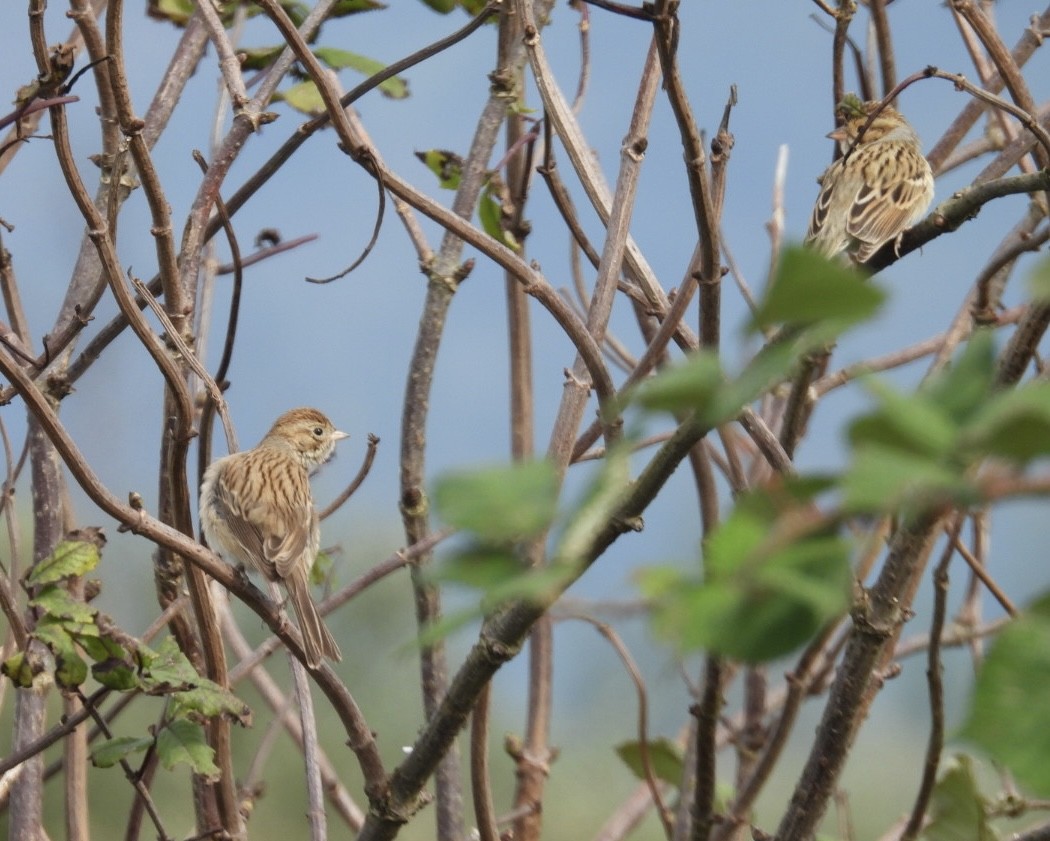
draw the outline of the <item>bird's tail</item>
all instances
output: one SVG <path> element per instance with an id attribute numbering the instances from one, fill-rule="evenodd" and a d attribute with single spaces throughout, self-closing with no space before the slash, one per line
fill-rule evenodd
<path id="1" fill-rule="evenodd" d="M 320 616 L 311 597 L 307 571 L 295 570 L 285 581 L 288 595 L 297 616 L 303 639 L 307 663 L 312 668 L 319 667 L 324 655 L 335 661 L 341 660 L 341 652 L 336 642 Z"/>

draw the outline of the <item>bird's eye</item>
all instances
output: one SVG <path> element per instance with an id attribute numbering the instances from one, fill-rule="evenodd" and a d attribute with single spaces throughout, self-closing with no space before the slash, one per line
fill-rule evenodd
<path id="1" fill-rule="evenodd" d="M 313 434 L 317 437 L 322 437 L 324 433 L 323 428 L 318 426 L 313 429 Z"/>

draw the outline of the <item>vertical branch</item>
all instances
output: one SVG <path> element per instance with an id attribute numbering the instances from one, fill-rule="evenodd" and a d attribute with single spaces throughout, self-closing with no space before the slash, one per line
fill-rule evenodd
<path id="1" fill-rule="evenodd" d="M 934 571 L 934 602 L 929 641 L 927 674 L 931 715 L 931 724 L 922 779 L 911 814 L 899 841 L 915 841 L 923 827 L 925 814 L 934 789 L 944 738 L 944 728 L 943 685 L 940 654 L 945 621 L 948 590 L 948 572 L 965 516 L 958 513 L 948 533 L 948 538 L 940 561 Z"/>
<path id="2" fill-rule="evenodd" d="M 686 171 L 700 246 L 700 341 L 702 347 L 717 349 L 720 341 L 720 323 L 721 289 L 719 207 L 712 186 L 700 134 L 682 81 L 677 58 L 678 30 L 680 25 L 677 16 L 679 0 L 657 0 L 654 15 L 655 38 L 668 97 L 678 127 L 686 163 Z"/>
<path id="3" fill-rule="evenodd" d="M 886 8 L 886 0 L 870 0 L 869 9 L 874 30 L 880 67 L 883 97 L 896 86 L 896 77 L 895 60 L 891 33 Z"/>

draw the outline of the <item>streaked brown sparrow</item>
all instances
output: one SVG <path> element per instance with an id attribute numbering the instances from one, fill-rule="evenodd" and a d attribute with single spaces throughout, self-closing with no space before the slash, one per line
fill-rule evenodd
<path id="1" fill-rule="evenodd" d="M 298 618 L 308 665 L 316 669 L 324 655 L 336 661 L 341 659 L 339 648 L 317 611 L 310 595 L 310 574 L 320 543 L 319 519 L 313 503 L 309 479 L 310 471 L 331 457 L 337 442 L 348 435 L 336 429 L 325 415 L 313 408 L 296 408 L 280 416 L 260 443 L 253 449 L 228 455 L 213 462 L 204 474 L 200 496 L 200 517 L 202 530 L 209 544 L 229 560 L 259 571 L 269 580 L 283 583 Z"/>
<path id="2" fill-rule="evenodd" d="M 896 238 L 924 214 L 932 201 L 934 190 L 932 171 L 922 152 L 919 138 L 907 121 L 892 107 L 886 106 L 861 134 L 861 130 L 879 103 L 862 101 L 854 95 L 847 95 L 838 106 L 845 122 L 828 136 L 839 143 L 844 155 L 831 164 L 820 178 L 821 189 L 813 210 L 806 241 L 829 258 L 845 252 L 855 263 L 863 263 L 886 243 Z"/>

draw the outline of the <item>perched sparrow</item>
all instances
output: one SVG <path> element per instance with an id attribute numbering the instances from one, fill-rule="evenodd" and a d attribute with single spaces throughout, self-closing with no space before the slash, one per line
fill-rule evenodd
<path id="1" fill-rule="evenodd" d="M 204 474 L 200 496 L 200 517 L 202 530 L 209 544 L 229 559 L 259 571 L 269 580 L 283 582 L 299 621 L 308 665 L 316 669 L 324 656 L 340 661 L 340 649 L 317 612 L 309 592 L 309 576 L 320 542 L 319 518 L 313 504 L 308 473 L 331 456 L 337 442 L 348 435 L 335 429 L 326 416 L 314 408 L 296 408 L 281 415 L 257 447 L 215 460 Z"/>
<path id="2" fill-rule="evenodd" d="M 844 252 L 858 263 L 863 263 L 883 245 L 895 238 L 924 214 L 932 201 L 934 188 L 931 168 L 922 153 L 919 137 L 907 122 L 893 107 L 885 107 L 859 137 L 860 132 L 879 102 L 862 102 L 857 96 L 848 95 L 838 107 L 845 120 L 844 124 L 827 136 L 839 142 L 844 155 L 830 165 L 820 178 L 821 189 L 814 207 L 806 240 L 826 256 L 833 257 Z"/>

